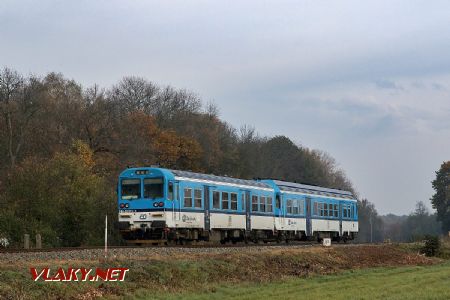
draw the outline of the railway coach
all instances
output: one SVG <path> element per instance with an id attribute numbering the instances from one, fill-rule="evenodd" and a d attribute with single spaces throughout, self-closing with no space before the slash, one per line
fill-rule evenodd
<path id="1" fill-rule="evenodd" d="M 157 242 L 182 243 L 190 241 L 239 242 L 279 241 L 319 239 L 326 237 L 344 241 L 354 238 L 358 230 L 358 219 L 356 201 L 350 192 L 269 179 L 248 180 L 161 168 L 144 167 L 126 169 L 119 175 L 118 190 L 119 227 L 123 237 L 127 242 L 136 244 Z"/>

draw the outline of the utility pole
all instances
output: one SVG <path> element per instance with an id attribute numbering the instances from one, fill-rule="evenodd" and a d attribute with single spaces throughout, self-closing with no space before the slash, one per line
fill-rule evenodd
<path id="1" fill-rule="evenodd" d="M 107 257 L 107 214 L 105 217 L 105 249 L 104 247 L 105 260 Z"/>
<path id="2" fill-rule="evenodd" d="M 372 211 L 370 211 L 370 216 L 369 220 L 370 224 L 370 243 L 373 243 L 373 233 L 372 218 Z"/>

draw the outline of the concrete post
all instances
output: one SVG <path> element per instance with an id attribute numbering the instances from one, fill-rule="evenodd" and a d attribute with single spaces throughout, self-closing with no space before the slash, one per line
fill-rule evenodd
<path id="1" fill-rule="evenodd" d="M 36 247 L 37 249 L 41 249 L 42 247 L 42 241 L 41 236 L 40 234 L 36 234 Z"/>
<path id="2" fill-rule="evenodd" d="M 28 234 L 24 234 L 24 249 L 29 249 L 30 247 L 30 235 Z"/>

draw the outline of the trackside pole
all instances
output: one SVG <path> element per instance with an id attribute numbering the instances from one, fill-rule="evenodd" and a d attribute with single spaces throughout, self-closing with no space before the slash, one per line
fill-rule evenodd
<path id="1" fill-rule="evenodd" d="M 107 214 L 105 217 L 105 246 L 104 250 L 105 260 L 107 257 Z"/>

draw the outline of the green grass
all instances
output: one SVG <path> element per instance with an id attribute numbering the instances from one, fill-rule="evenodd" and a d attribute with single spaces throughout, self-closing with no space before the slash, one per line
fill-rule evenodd
<path id="1" fill-rule="evenodd" d="M 450 299 L 450 263 L 421 267 L 378 268 L 349 271 L 336 275 L 315 276 L 301 279 L 297 278 L 275 283 L 263 284 L 244 284 L 218 287 L 207 293 L 169 294 L 160 294 L 156 295 L 142 290 L 134 295 L 139 299 L 323 299 L 327 298 L 338 299 Z"/>
<path id="2" fill-rule="evenodd" d="M 383 298 L 387 295 L 403 299 L 405 290 L 411 299 L 424 296 L 450 298 L 447 285 L 450 291 L 450 260 L 441 265 L 429 265 L 442 263 L 443 259 L 430 259 L 416 255 L 417 251 L 393 245 L 348 247 L 299 249 L 239 252 L 235 253 L 203 255 L 182 254 L 176 257 L 154 257 L 150 255 L 144 259 L 117 257 L 106 262 L 94 260 L 41 261 L 37 263 L 24 261 L 0 264 L 0 299 L 91 299 L 96 296 L 112 299 L 180 299 L 211 299 L 233 298 L 253 299 L 265 297 L 290 299 L 327 297 L 342 298 Z M 45 266 L 53 270 L 71 267 L 100 268 L 113 267 L 126 267 L 130 269 L 124 282 L 54 282 L 32 281 L 29 270 L 30 266 L 41 268 Z M 430 267 L 399 267 L 402 265 L 426 265 Z"/>

